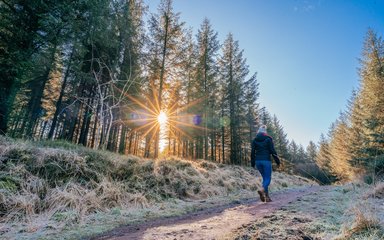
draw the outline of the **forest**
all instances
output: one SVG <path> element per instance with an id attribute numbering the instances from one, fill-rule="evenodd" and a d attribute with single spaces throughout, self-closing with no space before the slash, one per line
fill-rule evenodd
<path id="1" fill-rule="evenodd" d="M 384 70 L 383 62 L 384 56 L 384 43 L 381 37 L 376 34 L 373 30 L 368 30 L 364 44 L 359 68 L 360 84 L 359 88 L 353 91 L 344 111 L 340 112 L 338 119 L 330 126 L 327 136 L 322 135 L 319 144 L 319 151 L 317 155 L 316 160 L 319 166 L 337 179 L 346 181 L 352 180 L 363 173 L 368 172 L 366 181 L 371 183 L 376 181 L 375 177 L 384 174 L 384 96 L 383 92 Z"/>
<path id="2" fill-rule="evenodd" d="M 384 48 L 382 38 L 371 29 L 367 33 L 360 62 L 360 87 L 352 93 L 345 110 L 331 126 L 328 134 L 322 136 L 318 144 L 311 142 L 305 147 L 288 138 L 279 119 L 260 104 L 257 73 L 250 72 L 244 52 L 234 34 L 228 33 L 224 42 L 219 42 L 217 32 L 206 17 L 195 35 L 183 20 L 181 14 L 174 11 L 171 0 L 162 0 L 156 13 L 149 12 L 144 0 L 124 0 L 72 1 L 68 0 L 46 1 L 5 0 L 0 2 L 0 134 L 15 138 L 38 140 L 62 140 L 92 148 L 150 158 L 173 156 L 188 159 L 203 159 L 221 163 L 250 166 L 250 144 L 260 124 L 266 124 L 279 154 L 285 162 L 284 170 L 315 178 L 323 182 L 350 180 L 364 171 L 382 173 L 384 168 L 384 98 L 383 91 L 384 71 L 383 62 Z"/>

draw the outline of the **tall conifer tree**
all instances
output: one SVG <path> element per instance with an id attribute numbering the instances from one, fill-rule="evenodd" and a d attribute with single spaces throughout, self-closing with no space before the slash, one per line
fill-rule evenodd
<path id="1" fill-rule="evenodd" d="M 180 13 L 175 13 L 172 4 L 173 0 L 162 0 L 158 8 L 158 13 L 152 15 L 148 23 L 149 27 L 149 40 L 147 48 L 148 64 L 149 65 L 148 72 L 149 85 L 151 89 L 151 92 L 155 91 L 156 103 L 158 110 L 162 110 L 164 107 L 163 101 L 167 91 L 169 91 L 170 84 L 175 81 L 178 74 L 180 64 L 184 61 L 183 56 L 186 47 L 183 44 L 183 38 L 185 34 L 184 26 L 184 22 L 180 21 Z M 157 130 L 154 137 L 154 152 L 153 157 L 158 158 L 159 142 L 159 133 Z M 149 147 L 152 143 L 147 141 L 147 145 L 146 156 L 149 157 Z"/>
<path id="2" fill-rule="evenodd" d="M 242 141 L 240 128 L 241 124 L 242 93 L 244 83 L 249 72 L 246 60 L 243 56 L 243 50 L 240 50 L 238 42 L 234 40 L 232 34 L 229 33 L 223 45 L 223 54 L 220 60 L 220 69 L 221 77 L 225 84 L 224 95 L 224 102 L 227 106 L 224 110 L 224 117 L 226 114 L 229 118 L 229 125 L 230 159 L 231 163 L 236 164 L 241 164 L 241 151 Z"/>

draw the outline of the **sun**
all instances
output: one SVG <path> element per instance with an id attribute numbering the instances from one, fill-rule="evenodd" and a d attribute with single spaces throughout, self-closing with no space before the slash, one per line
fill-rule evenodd
<path id="1" fill-rule="evenodd" d="M 137 98 L 131 95 L 125 95 L 132 101 L 132 105 L 127 106 L 127 110 L 129 111 L 126 122 L 135 131 L 139 134 L 138 139 L 138 143 L 145 143 L 145 149 L 143 149 L 145 156 L 149 157 L 151 152 L 151 146 L 153 146 L 153 156 L 156 158 L 164 151 L 167 146 L 170 147 L 170 139 L 174 138 L 177 142 L 182 141 L 186 138 L 192 141 L 194 137 L 191 133 L 191 129 L 204 130 L 209 130 L 201 125 L 202 119 L 202 115 L 190 112 L 191 107 L 202 102 L 203 98 L 191 102 L 185 105 L 180 106 L 180 102 L 176 102 L 171 105 L 165 104 L 161 105 L 158 99 L 157 92 L 153 90 L 152 94 L 146 95 L 142 98 Z M 170 93 L 171 99 L 174 93 Z"/>
<path id="2" fill-rule="evenodd" d="M 164 125 L 166 122 L 167 124 L 168 118 L 165 112 L 161 111 L 160 112 L 158 116 L 157 115 L 157 120 L 160 125 Z"/>

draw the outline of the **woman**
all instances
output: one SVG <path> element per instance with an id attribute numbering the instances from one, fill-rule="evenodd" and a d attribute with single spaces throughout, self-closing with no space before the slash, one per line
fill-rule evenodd
<path id="1" fill-rule="evenodd" d="M 272 155 L 278 167 L 280 166 L 280 161 L 275 150 L 272 138 L 267 135 L 267 127 L 263 124 L 259 129 L 255 138 L 252 143 L 251 158 L 251 163 L 252 167 L 256 167 L 262 176 L 262 183 L 263 189 L 259 190 L 258 189 L 258 193 L 262 202 L 270 202 L 272 201 L 269 196 L 268 187 L 271 181 L 272 171 L 272 164 L 270 156 Z"/>

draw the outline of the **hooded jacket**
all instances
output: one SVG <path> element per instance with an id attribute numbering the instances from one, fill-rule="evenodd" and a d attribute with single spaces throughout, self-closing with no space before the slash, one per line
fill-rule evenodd
<path id="1" fill-rule="evenodd" d="M 280 162 L 280 161 L 277 155 L 276 151 L 274 147 L 273 141 L 271 137 L 264 133 L 258 133 L 255 138 L 252 142 L 251 157 L 251 163 L 252 167 L 255 167 L 255 162 L 258 160 L 266 160 L 271 161 L 271 157 L 270 156 L 272 155 L 275 161 L 279 166 Z"/>

